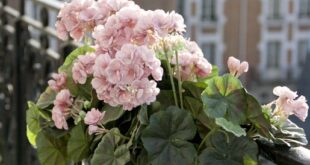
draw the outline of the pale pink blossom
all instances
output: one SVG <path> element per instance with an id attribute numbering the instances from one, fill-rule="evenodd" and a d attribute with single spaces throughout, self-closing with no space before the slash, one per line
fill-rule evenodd
<path id="1" fill-rule="evenodd" d="M 105 77 L 95 77 L 92 81 L 91 83 L 93 88 L 96 89 L 97 93 L 103 93 L 108 90 L 111 86 L 112 85 L 111 83 L 107 81 Z M 98 97 L 99 99 L 104 100 L 104 99 L 99 96 Z"/>
<path id="2" fill-rule="evenodd" d="M 180 45 L 184 45 L 184 48 L 178 51 L 176 51 L 172 58 L 171 63 L 176 66 L 178 63 L 179 67 L 179 68 L 175 67 L 176 77 L 178 77 L 178 75 L 177 71 L 179 70 L 181 80 L 186 81 L 196 81 L 197 78 L 204 78 L 211 74 L 212 70 L 212 66 L 208 61 L 208 60 L 203 57 L 203 54 L 201 50 L 196 43 L 185 39 L 184 37 L 180 36 L 176 36 L 174 37 L 169 37 L 166 41 L 166 45 L 168 46 L 169 50 L 175 50 Z"/>
<path id="3" fill-rule="evenodd" d="M 94 0 L 73 0 L 73 1 L 69 3 L 65 3 L 64 7 L 62 7 L 60 11 L 58 16 L 58 20 L 56 23 L 56 27 L 58 34 L 61 39 L 66 39 L 66 34 L 68 34 L 69 33 L 72 38 L 77 41 L 81 41 L 85 34 L 89 32 L 92 32 L 95 27 L 96 26 L 100 24 L 104 24 L 107 18 L 110 14 L 108 7 L 104 8 L 99 7 L 103 7 L 102 2 L 98 2 Z"/>
<path id="4" fill-rule="evenodd" d="M 55 91 L 58 92 L 62 89 L 64 89 L 66 84 L 66 74 L 64 73 L 58 73 L 60 74 L 53 73 L 52 76 L 52 80 L 49 80 L 48 83 L 50 88 Z"/>
<path id="5" fill-rule="evenodd" d="M 66 120 L 66 116 L 64 115 L 65 114 L 61 111 L 62 110 L 56 107 L 55 109 L 55 106 L 52 110 L 52 119 L 54 122 L 55 126 L 59 129 L 63 129 L 68 130 L 68 125 Z"/>
<path id="6" fill-rule="evenodd" d="M 300 96 L 300 97 L 291 103 L 291 108 L 293 109 L 293 113 L 301 120 L 304 122 L 308 115 L 308 111 L 309 107 L 307 103 L 307 101 L 304 96 Z"/>
<path id="7" fill-rule="evenodd" d="M 72 100 L 70 92 L 68 89 L 64 89 L 62 90 L 57 94 L 55 99 L 54 102 L 54 107 L 56 107 L 60 109 L 64 114 L 67 114 L 69 111 L 69 107 L 73 106 L 72 105 L 73 100 Z"/>
<path id="8" fill-rule="evenodd" d="M 240 60 L 239 60 L 234 57 L 230 56 L 227 63 L 229 71 L 231 72 L 229 73 L 237 77 L 238 77 L 243 74 L 243 73 L 248 72 L 248 68 L 249 68 L 248 62 L 245 61 L 241 63 Z"/>
<path id="9" fill-rule="evenodd" d="M 93 67 L 95 63 L 96 55 L 93 53 L 87 53 L 86 55 L 82 55 L 78 57 L 76 61 L 73 65 L 72 70 L 72 76 L 75 83 L 84 84 L 85 84 L 88 76 L 89 75 L 93 74 Z"/>
<path id="10" fill-rule="evenodd" d="M 70 108 L 72 105 L 72 99 L 69 90 L 65 89 L 63 89 L 56 95 L 56 99 L 54 101 L 54 106 L 52 110 L 52 120 L 54 121 L 55 125 L 58 129 L 63 129 L 67 130 L 68 128 L 68 126 L 66 120 L 70 113 Z"/>
<path id="11" fill-rule="evenodd" d="M 139 18 L 140 12 L 142 12 L 143 11 L 139 8 L 131 7 L 124 7 L 114 15 L 110 16 L 107 20 L 106 24 L 103 26 L 96 27 L 94 31 L 93 36 L 95 39 L 97 44 L 99 45 L 101 49 L 108 50 L 114 52 L 115 52 L 121 48 L 124 44 L 129 43 L 132 41 L 133 33 L 134 35 L 133 30 Z"/>
<path id="12" fill-rule="evenodd" d="M 134 31 L 135 32 L 134 39 L 137 43 L 142 44 L 152 45 L 153 44 L 161 37 L 165 37 L 173 33 L 181 33 L 185 31 L 185 26 L 184 21 L 181 15 L 174 13 L 176 12 L 167 13 L 162 10 L 157 10 L 153 11 L 148 11 L 142 12 Z"/>
<path id="13" fill-rule="evenodd" d="M 288 87 L 284 86 L 278 86 L 273 89 L 273 94 L 277 96 L 281 99 L 285 99 L 283 100 L 290 99 L 294 99 L 298 96 L 297 93 L 298 92 L 295 92 L 291 91 Z"/>
<path id="14" fill-rule="evenodd" d="M 129 0 L 106 0 L 107 5 L 109 6 L 112 13 L 115 13 L 125 7 L 138 7 L 133 1 Z"/>
<path id="15" fill-rule="evenodd" d="M 98 125 L 102 120 L 105 114 L 105 111 L 101 113 L 98 109 L 92 108 L 91 111 L 88 111 L 84 119 L 85 124 L 90 125 Z"/>
<path id="16" fill-rule="evenodd" d="M 305 121 L 306 117 L 307 117 L 308 113 L 309 106 L 308 106 L 306 98 L 303 96 L 301 96 L 298 98 L 297 92 L 295 92 L 291 91 L 288 87 L 282 86 L 278 86 L 273 89 L 273 93 L 279 98 L 274 101 L 271 103 L 276 105 L 274 113 L 274 115 L 281 114 L 283 114 L 282 118 L 286 119 L 288 116 L 292 115 L 296 115 L 300 120 Z"/>
<path id="17" fill-rule="evenodd" d="M 194 71 L 198 77 L 204 78 L 211 74 L 212 72 L 212 65 L 204 58 L 198 58 L 194 63 L 195 68 Z"/>
<path id="18" fill-rule="evenodd" d="M 100 56 L 99 54 L 97 58 L 96 58 L 94 66 L 93 65 L 94 75 L 95 77 L 99 77 L 104 76 L 106 72 L 105 73 L 106 69 L 110 63 L 111 59 L 110 55 L 108 54 L 101 54 Z"/>
<path id="19" fill-rule="evenodd" d="M 57 21 L 55 25 L 57 34 L 58 37 L 63 40 L 67 40 L 68 38 L 68 33 L 65 26 L 63 22 L 61 22 Z"/>
<path id="20" fill-rule="evenodd" d="M 107 54 L 100 55 L 98 56 L 94 66 L 94 78 L 92 81 L 92 86 L 96 91 L 98 99 L 102 100 L 112 106 L 122 105 L 124 110 L 130 110 L 144 103 L 148 104 L 156 99 L 156 95 L 159 93 L 159 89 L 155 86 L 158 84 L 154 81 L 155 80 L 161 80 L 163 75 L 163 71 L 160 60 L 156 58 L 155 53 L 146 46 L 139 46 L 131 44 L 124 44 L 120 50 L 116 52 L 114 58 Z M 149 80 L 152 75 L 153 80 Z"/>

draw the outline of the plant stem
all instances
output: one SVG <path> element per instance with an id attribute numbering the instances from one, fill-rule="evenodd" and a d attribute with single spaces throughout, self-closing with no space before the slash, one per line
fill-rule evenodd
<path id="1" fill-rule="evenodd" d="M 176 61 L 177 69 L 178 83 L 178 88 L 179 92 L 180 102 L 181 109 L 184 109 L 183 104 L 182 88 L 182 83 L 180 70 L 179 65 L 178 52 L 177 50 L 175 54 L 176 56 Z"/>
<path id="2" fill-rule="evenodd" d="M 172 87 L 173 93 L 175 104 L 178 108 L 179 107 L 178 104 L 177 98 L 175 85 L 174 83 L 172 69 L 171 67 L 169 58 L 167 53 L 167 49 L 165 45 L 165 42 L 163 42 L 164 48 L 165 54 L 164 52 L 165 56 L 165 57 L 167 61 L 167 65 L 170 79 L 170 82 Z"/>
<path id="3" fill-rule="evenodd" d="M 206 141 L 217 129 L 217 127 L 216 127 L 212 129 L 204 138 L 201 142 L 198 148 L 198 150 L 199 152 L 201 148 Z"/>

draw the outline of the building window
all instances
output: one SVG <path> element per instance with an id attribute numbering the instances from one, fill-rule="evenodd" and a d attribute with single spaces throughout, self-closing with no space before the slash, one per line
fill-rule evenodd
<path id="1" fill-rule="evenodd" d="M 308 18 L 309 20 L 310 16 L 310 0 L 300 0 L 299 3 L 299 9 L 300 7 L 299 14 L 299 18 Z"/>
<path id="2" fill-rule="evenodd" d="M 207 43 L 202 45 L 204 56 L 211 64 L 216 64 L 216 44 L 214 43 Z"/>
<path id="3" fill-rule="evenodd" d="M 273 42 L 269 42 L 267 46 L 267 68 L 270 69 L 278 69 L 280 67 L 280 63 L 281 47 L 281 43 L 278 41 L 271 41 Z"/>
<path id="4" fill-rule="evenodd" d="M 216 0 L 202 0 L 202 12 L 201 19 L 206 22 L 215 22 L 217 21 L 216 10 Z"/>
<path id="5" fill-rule="evenodd" d="M 272 20 L 276 20 L 281 19 L 281 3 L 280 1 L 282 0 L 268 0 L 269 9 L 269 13 L 268 18 Z"/>
<path id="6" fill-rule="evenodd" d="M 299 41 L 298 44 L 298 66 L 302 67 L 304 64 L 306 60 L 307 55 L 309 55 L 310 53 L 310 42 L 306 40 L 302 40 L 304 41 Z"/>

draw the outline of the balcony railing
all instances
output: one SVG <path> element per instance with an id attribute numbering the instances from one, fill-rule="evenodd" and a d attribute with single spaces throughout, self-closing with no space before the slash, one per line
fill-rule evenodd
<path id="1" fill-rule="evenodd" d="M 63 42 L 57 39 L 56 32 L 52 25 L 56 19 L 56 15 L 62 4 L 62 2 L 55 0 L 1 0 L 0 5 L 0 141 L 0 164 L 21 165 L 34 164 L 38 164 L 34 152 L 35 152 L 28 143 L 26 137 L 26 126 L 25 122 L 26 110 L 26 101 L 36 99 L 38 95 L 46 86 L 46 82 L 51 72 L 55 71 L 64 58 L 64 55 L 69 53 L 74 47 L 73 43 L 69 41 Z M 38 18 L 31 16 L 26 12 L 38 13 Z"/>

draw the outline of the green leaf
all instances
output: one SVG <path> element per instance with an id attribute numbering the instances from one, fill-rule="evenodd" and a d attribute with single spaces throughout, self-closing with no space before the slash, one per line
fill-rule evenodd
<path id="1" fill-rule="evenodd" d="M 26 134 L 29 142 L 35 149 L 36 147 L 36 140 L 37 134 L 32 132 L 31 130 L 30 132 L 28 125 L 26 129 Z"/>
<path id="2" fill-rule="evenodd" d="M 93 156 L 91 160 L 91 164 L 96 165 L 102 164 L 107 165 L 124 165 L 128 162 L 130 161 L 130 153 L 125 144 L 118 146 L 120 141 L 120 137 L 116 135 L 120 134 L 119 130 L 116 128 L 111 130 L 102 138 L 102 139 L 95 151 Z"/>
<path id="3" fill-rule="evenodd" d="M 48 107 L 53 104 L 54 99 L 55 101 L 56 96 L 56 92 L 51 89 L 52 88 L 47 87 L 45 91 L 41 94 L 37 102 L 37 104 L 38 108 L 43 109 L 47 108 Z"/>
<path id="4" fill-rule="evenodd" d="M 244 129 L 239 126 L 241 125 L 237 125 L 229 121 L 228 121 L 224 118 L 216 118 L 215 120 L 216 124 L 220 126 L 225 130 L 232 133 L 236 136 L 238 137 L 242 136 L 246 136 L 246 133 Z"/>
<path id="5" fill-rule="evenodd" d="M 121 106 L 113 107 L 107 104 L 101 109 L 104 111 L 105 111 L 105 115 L 102 121 L 102 124 L 105 124 L 109 122 L 114 121 L 120 118 L 125 112 L 122 108 Z"/>
<path id="6" fill-rule="evenodd" d="M 243 158 L 243 164 L 246 165 L 257 165 L 258 164 L 257 161 L 253 160 L 247 153 Z"/>
<path id="7" fill-rule="evenodd" d="M 201 99 L 201 95 L 203 91 L 204 91 L 207 86 L 206 83 L 202 82 L 192 82 L 186 81 L 182 83 L 182 86 L 185 90 L 189 92 L 191 96 L 195 98 L 200 100 Z"/>
<path id="8" fill-rule="evenodd" d="M 169 90 L 161 90 L 158 96 L 157 97 L 157 101 L 160 102 L 161 106 L 160 105 L 161 109 L 165 109 L 169 107 L 169 105 L 170 107 L 173 102 L 173 104 L 175 103 L 174 100 L 173 91 Z"/>
<path id="9" fill-rule="evenodd" d="M 289 120 L 288 119 L 280 129 L 279 129 L 275 127 L 272 128 L 272 132 L 275 139 L 275 143 L 281 145 L 286 145 L 290 147 L 294 146 L 293 147 L 301 145 L 307 145 L 308 142 L 303 128 L 298 127 L 297 125 Z"/>
<path id="10" fill-rule="evenodd" d="M 143 105 L 142 105 L 138 113 L 138 116 L 137 117 L 139 121 L 142 125 L 148 125 L 149 123 L 148 111 L 147 106 Z"/>
<path id="11" fill-rule="evenodd" d="M 247 112 L 246 112 L 248 120 L 252 123 L 253 123 L 256 128 L 261 135 L 265 137 L 270 137 L 270 133 L 271 125 L 270 120 L 267 119 L 260 104 L 259 103 L 255 98 L 255 97 L 249 94 L 247 94 Z"/>
<path id="12" fill-rule="evenodd" d="M 35 134 L 37 134 L 41 129 L 39 120 L 40 120 L 39 110 L 37 106 L 32 102 L 28 102 L 28 109 L 26 113 L 26 122 L 28 126 L 26 126 L 30 129 L 29 130 Z"/>
<path id="13" fill-rule="evenodd" d="M 193 118 L 197 119 L 201 113 L 203 109 L 203 106 L 202 102 L 194 98 L 187 96 L 185 96 L 184 99 L 184 103 L 187 110 L 190 110 L 191 114 L 192 114 Z"/>
<path id="14" fill-rule="evenodd" d="M 239 138 L 230 133 L 223 133 L 222 131 L 218 131 L 210 135 L 207 144 L 207 149 L 203 150 L 199 157 L 200 164 L 203 165 L 232 165 L 230 164 L 237 165 L 242 165 L 244 161 L 244 156 L 247 155 L 254 161 L 257 161 L 258 149 L 257 144 L 253 141 L 244 136 L 240 137 Z"/>
<path id="15" fill-rule="evenodd" d="M 203 111 L 203 105 L 201 101 L 191 97 L 187 96 L 184 97 L 184 102 L 185 108 L 186 110 L 190 110 L 191 114 L 193 117 L 193 118 L 198 120 L 204 127 L 203 129 L 206 130 L 202 132 L 204 132 L 208 130 L 205 128 L 210 128 L 210 129 L 214 127 L 215 125 L 214 121 L 206 115 Z"/>
<path id="16" fill-rule="evenodd" d="M 76 162 L 83 160 L 83 159 L 88 157 L 90 153 L 90 137 L 87 132 L 84 124 L 82 123 L 80 123 L 80 124 L 73 128 L 70 134 L 70 139 L 69 137 L 67 152 L 68 150 L 68 156 L 70 156 L 70 159 Z"/>
<path id="17" fill-rule="evenodd" d="M 169 107 L 164 111 L 160 111 L 151 115 L 150 120 L 150 124 L 143 130 L 141 138 L 144 146 L 148 153 L 149 159 L 153 165 L 171 164 L 184 165 L 191 164 L 194 162 L 194 158 L 196 154 L 196 150 L 192 143 L 190 143 L 186 140 L 192 140 L 196 133 L 196 128 L 193 119 L 189 113 L 176 107 Z"/>
<path id="18" fill-rule="evenodd" d="M 49 134 L 44 133 L 44 131 L 41 131 L 38 135 L 36 140 L 37 148 L 37 152 L 39 160 L 42 165 L 67 165 L 66 152 L 66 140 L 65 138 L 61 138 L 59 139 L 54 137 Z"/>
<path id="19" fill-rule="evenodd" d="M 230 75 L 225 75 L 222 77 L 215 77 L 206 81 L 207 87 L 204 91 L 202 95 L 202 99 L 204 104 L 204 111 L 209 117 L 214 118 L 224 118 L 233 123 L 238 124 L 243 124 L 246 120 L 246 107 L 247 109 L 246 100 L 246 95 L 245 91 L 242 86 L 240 81 L 236 78 Z"/>
<path id="20" fill-rule="evenodd" d="M 28 102 L 28 109 L 26 113 L 26 114 L 27 132 L 26 132 L 28 140 L 33 147 L 36 148 L 36 140 L 37 134 L 41 131 L 40 120 L 40 116 L 38 107 L 32 102 Z"/>

